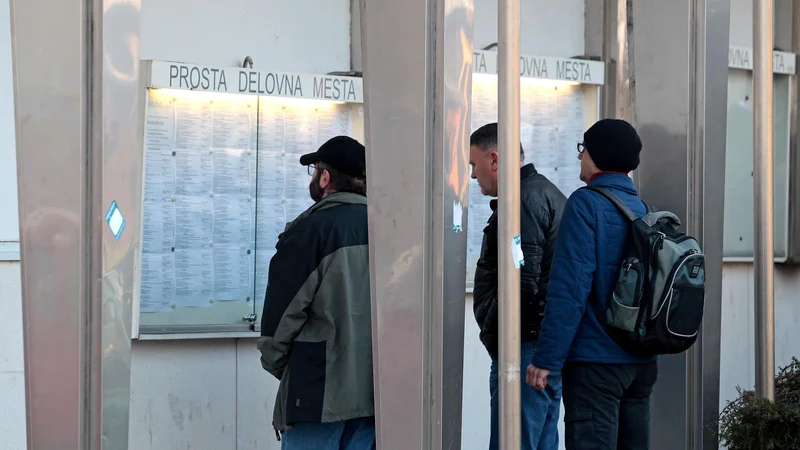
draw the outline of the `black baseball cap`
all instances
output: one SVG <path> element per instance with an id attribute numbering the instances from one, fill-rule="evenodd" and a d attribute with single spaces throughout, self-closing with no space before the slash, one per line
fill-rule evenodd
<path id="1" fill-rule="evenodd" d="M 300 159 L 301 165 L 308 166 L 317 163 L 323 163 L 340 172 L 356 178 L 366 178 L 365 147 L 360 143 L 354 139 L 347 136 L 337 136 L 322 144 L 316 152 L 303 155 Z"/>

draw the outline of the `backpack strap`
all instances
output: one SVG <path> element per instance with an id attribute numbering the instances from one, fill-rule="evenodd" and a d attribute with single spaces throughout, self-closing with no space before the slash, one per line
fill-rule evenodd
<path id="1" fill-rule="evenodd" d="M 607 199 L 616 206 L 616 207 L 630 222 L 634 222 L 638 219 L 637 215 L 633 212 L 612 192 L 606 188 L 600 187 L 589 186 L 585 186 L 581 189 L 587 189 L 598 193 Z M 646 205 L 648 210 L 652 208 L 648 205 Z"/>

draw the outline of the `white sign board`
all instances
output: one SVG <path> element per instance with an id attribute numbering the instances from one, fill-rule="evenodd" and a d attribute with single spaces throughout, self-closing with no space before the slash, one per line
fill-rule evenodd
<path id="1" fill-rule="evenodd" d="M 728 68 L 753 71 L 753 51 L 751 48 L 739 47 L 730 47 L 728 55 Z M 796 71 L 796 55 L 792 53 L 777 51 L 773 51 L 773 72 L 776 74 L 793 75 Z"/>
<path id="2" fill-rule="evenodd" d="M 533 78 L 554 80 L 586 84 L 600 85 L 604 84 L 604 63 L 600 61 L 594 61 L 581 59 L 520 55 L 520 76 L 524 78 Z M 475 73 L 497 74 L 497 52 L 491 51 L 475 50 L 473 54 L 473 69 Z"/>
<path id="3" fill-rule="evenodd" d="M 315 75 L 252 70 L 254 69 L 212 67 L 186 63 L 155 61 L 150 61 L 147 88 L 159 88 L 269 96 L 298 98 L 356 103 L 363 103 L 362 78 L 324 75 Z"/>

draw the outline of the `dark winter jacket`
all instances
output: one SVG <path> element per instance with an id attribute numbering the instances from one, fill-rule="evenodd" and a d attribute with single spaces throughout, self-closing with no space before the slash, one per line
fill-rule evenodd
<path id="1" fill-rule="evenodd" d="M 268 283 L 262 319 L 261 336 L 258 342 L 263 368 L 280 380 L 272 424 L 278 432 L 298 422 L 332 422 L 374 416 L 374 408 L 370 290 L 366 196 L 350 193 L 335 193 L 318 202 L 292 222 L 281 236 L 270 264 Z"/>
<path id="2" fill-rule="evenodd" d="M 526 342 L 536 341 L 542 321 L 555 242 L 566 198 L 562 192 L 544 176 L 538 173 L 531 163 L 521 167 L 520 193 L 521 205 L 520 217 L 521 245 L 525 262 L 521 269 L 521 341 Z M 492 358 L 498 359 L 498 230 L 497 201 L 493 199 L 490 203 L 493 212 L 484 231 L 481 253 L 475 272 L 473 295 L 474 314 L 480 329 L 480 338 Z"/>

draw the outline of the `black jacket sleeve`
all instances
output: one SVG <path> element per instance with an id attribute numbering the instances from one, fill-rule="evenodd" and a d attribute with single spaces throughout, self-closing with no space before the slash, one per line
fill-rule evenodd
<path id="1" fill-rule="evenodd" d="M 520 217 L 521 245 L 525 264 L 521 268 L 521 294 L 523 298 L 527 296 L 532 297 L 538 294 L 543 254 L 546 243 L 546 232 L 550 227 L 550 216 L 540 202 L 527 195 L 523 197 Z"/>

